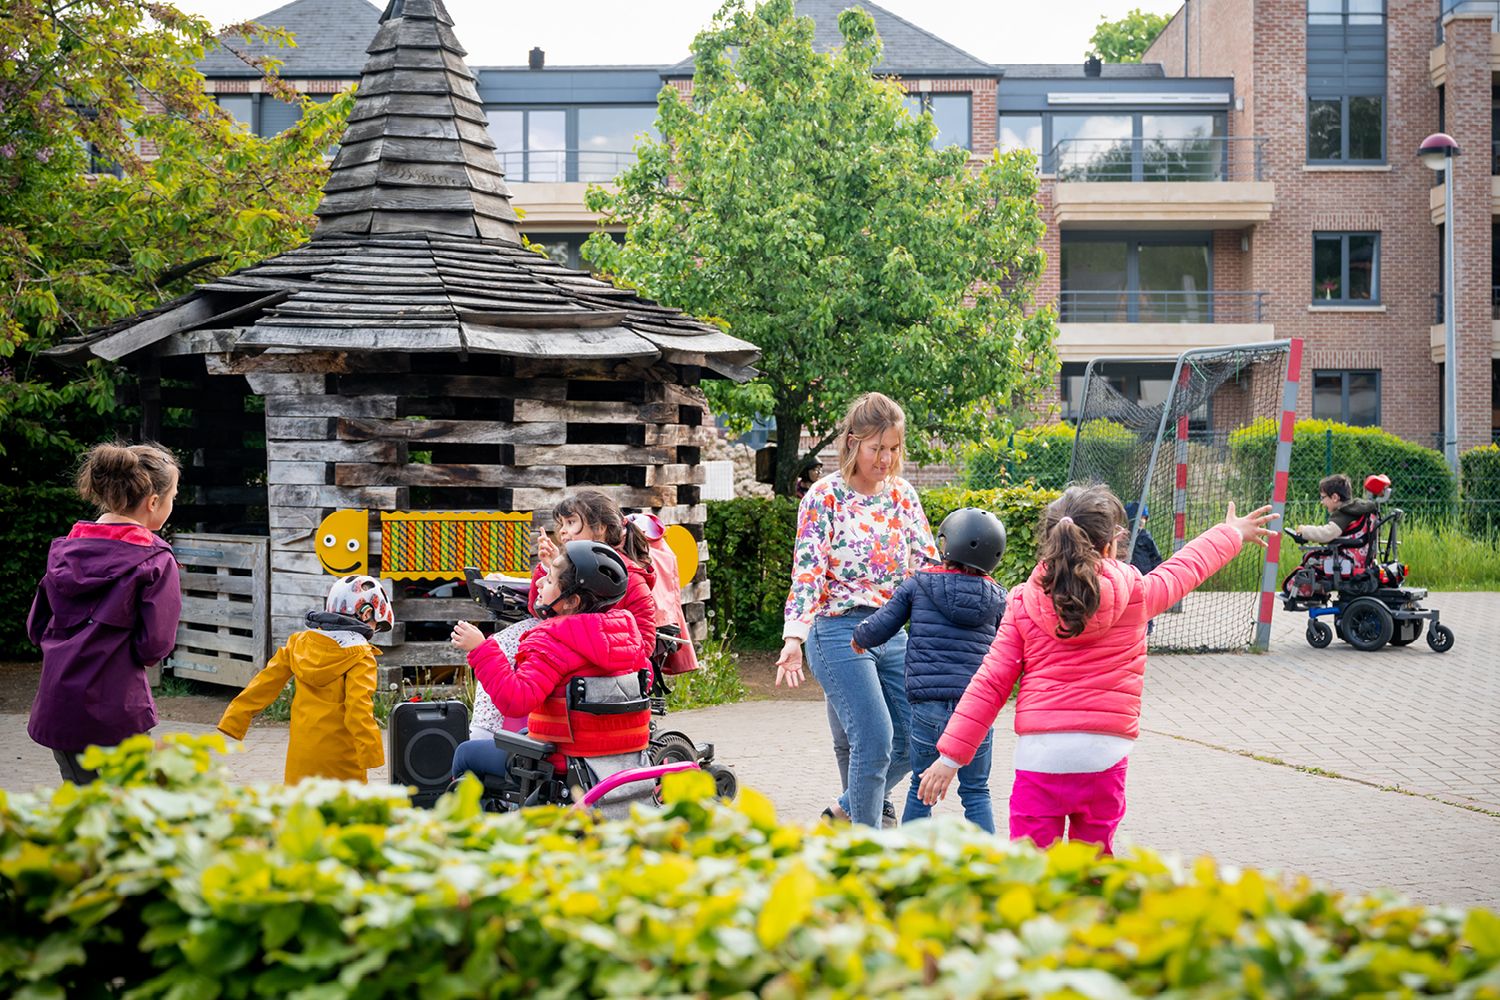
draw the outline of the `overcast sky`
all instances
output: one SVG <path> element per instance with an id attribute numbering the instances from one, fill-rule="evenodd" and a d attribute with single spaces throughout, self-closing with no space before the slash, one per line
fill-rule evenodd
<path id="1" fill-rule="evenodd" d="M 710 20 L 720 0 L 530 0 L 444 0 L 473 65 L 520 65 L 533 45 L 543 47 L 550 65 L 606 64 L 611 63 L 664 64 L 686 57 L 692 37 Z M 996 63 L 1081 61 L 1100 16 L 1115 18 L 1134 8 L 1171 15 L 1181 6 L 1181 0 L 881 0 L 879 5 L 983 60 Z M 176 0 L 179 8 L 206 16 L 217 25 L 252 19 L 283 4 L 274 0 Z"/>

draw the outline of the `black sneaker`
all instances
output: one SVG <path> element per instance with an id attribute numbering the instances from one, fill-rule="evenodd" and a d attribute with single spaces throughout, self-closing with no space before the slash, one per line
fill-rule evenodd
<path id="1" fill-rule="evenodd" d="M 885 800 L 882 807 L 882 829 L 898 827 L 900 824 L 893 803 L 889 800 Z"/>

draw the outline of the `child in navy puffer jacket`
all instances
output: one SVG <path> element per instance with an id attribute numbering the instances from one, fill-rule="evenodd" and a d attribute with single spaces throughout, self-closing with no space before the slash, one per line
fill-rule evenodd
<path id="1" fill-rule="evenodd" d="M 908 751 L 913 775 L 918 775 L 938 759 L 937 742 L 994 639 L 1005 608 L 1006 590 L 989 577 L 1005 552 L 1005 528 L 993 513 L 966 507 L 949 514 L 940 525 L 937 541 L 943 564 L 910 575 L 888 603 L 855 628 L 853 644 L 857 650 L 883 645 L 910 620 L 909 640 L 905 660 L 905 687 L 911 708 L 910 747 L 893 749 L 893 753 Z M 995 832 L 989 787 L 991 742 L 988 737 L 972 761 L 958 772 L 959 794 L 967 818 L 987 832 Z M 916 781 L 911 783 L 902 819 L 903 823 L 930 816 L 931 808 L 919 800 Z"/>

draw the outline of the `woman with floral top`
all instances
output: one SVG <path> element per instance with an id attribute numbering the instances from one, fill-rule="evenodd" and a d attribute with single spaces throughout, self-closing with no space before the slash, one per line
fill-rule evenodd
<path id="1" fill-rule="evenodd" d="M 884 395 L 869 392 L 852 403 L 838 435 L 839 470 L 813 484 L 800 503 L 791 590 L 785 607 L 784 646 L 777 663 L 777 684 L 799 685 L 803 677 L 803 647 L 805 643 L 808 662 L 849 740 L 848 788 L 828 814 L 879 827 L 885 795 L 910 769 L 904 753 L 893 753 L 893 747 L 906 748 L 909 712 L 904 689 L 905 631 L 900 631 L 882 646 L 858 652 L 852 644 L 853 629 L 890 598 L 906 576 L 938 555 L 916 491 L 899 475 L 904 447 L 905 416 L 899 405 Z"/>

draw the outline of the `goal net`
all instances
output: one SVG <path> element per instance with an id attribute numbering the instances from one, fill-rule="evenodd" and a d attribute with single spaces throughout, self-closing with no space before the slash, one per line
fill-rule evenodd
<path id="1" fill-rule="evenodd" d="M 1289 352 L 1288 342 L 1192 350 L 1174 359 L 1098 359 L 1088 364 L 1077 399 L 1076 433 L 1068 475 L 1072 483 L 1104 482 L 1125 502 L 1149 513 L 1145 527 L 1163 559 L 1222 519 L 1231 500 L 1241 513 L 1272 501 L 1278 431 Z M 1179 605 L 1155 619 L 1147 644 L 1151 650 L 1212 652 L 1244 649 L 1254 641 L 1266 553 L 1257 546 L 1250 546 Z M 1120 555 L 1125 559 L 1145 545 L 1138 518 Z"/>

